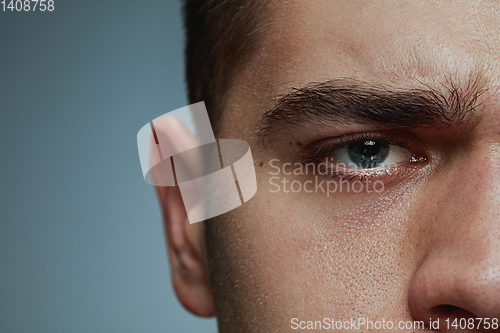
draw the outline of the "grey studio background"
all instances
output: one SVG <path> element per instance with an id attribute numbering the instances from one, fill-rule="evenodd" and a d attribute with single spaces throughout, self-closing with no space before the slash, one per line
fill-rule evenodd
<path id="1" fill-rule="evenodd" d="M 172 290 L 159 208 L 152 187 L 142 179 L 136 144 L 136 133 L 147 122 L 166 112 L 186 105 L 182 55 L 183 39 L 179 2 L 175 0 L 149 1 L 55 1 L 55 10 L 51 12 L 0 12 L 0 332 L 216 332 L 216 321 L 200 319 L 187 313 L 178 302 Z"/>

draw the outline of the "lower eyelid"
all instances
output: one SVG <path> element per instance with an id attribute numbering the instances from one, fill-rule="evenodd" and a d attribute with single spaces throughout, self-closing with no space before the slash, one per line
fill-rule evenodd
<path id="1" fill-rule="evenodd" d="M 355 181 L 368 182 L 377 182 L 379 181 L 386 185 L 390 185 L 392 183 L 401 181 L 404 175 L 408 176 L 418 168 L 415 166 L 407 164 L 388 168 L 387 167 L 377 168 L 367 172 L 367 169 L 358 169 L 358 171 L 348 170 L 344 172 L 329 172 L 321 178 L 328 180 L 345 182 L 343 181 L 351 182 Z"/>

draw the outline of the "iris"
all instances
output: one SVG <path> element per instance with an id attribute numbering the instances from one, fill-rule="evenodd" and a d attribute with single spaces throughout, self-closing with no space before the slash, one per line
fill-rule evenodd
<path id="1" fill-rule="evenodd" d="M 377 140 L 361 140 L 363 141 L 352 142 L 347 148 L 348 155 L 352 162 L 361 168 L 376 168 L 385 161 L 389 154 L 390 148 L 389 143 L 383 141 Z"/>

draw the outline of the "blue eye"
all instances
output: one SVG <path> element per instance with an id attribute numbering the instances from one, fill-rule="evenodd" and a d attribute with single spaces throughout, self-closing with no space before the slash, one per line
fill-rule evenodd
<path id="1" fill-rule="evenodd" d="M 369 169 L 370 168 L 376 168 L 384 162 L 387 158 L 389 154 L 390 150 L 390 145 L 386 142 L 378 140 L 362 140 L 362 141 L 351 143 L 347 148 L 347 152 L 350 159 L 357 167 Z"/>
<path id="2" fill-rule="evenodd" d="M 309 146 L 315 149 L 311 155 L 306 155 L 305 164 L 315 163 L 322 174 L 331 177 L 345 177 L 351 180 L 359 179 L 364 180 L 374 177 L 382 178 L 386 175 L 395 175 L 394 170 L 401 176 L 405 171 L 415 170 L 415 167 L 427 162 L 426 152 L 418 143 L 417 138 L 413 137 L 411 133 L 403 133 L 399 132 L 394 134 L 368 133 L 349 134 L 342 136 L 314 142 Z"/>
<path id="3" fill-rule="evenodd" d="M 348 169 L 370 169 L 383 168 L 391 165 L 395 165 L 406 162 L 410 162 L 412 159 L 412 153 L 407 149 L 398 145 L 389 143 L 388 141 L 380 139 L 364 139 L 360 140 L 354 141 L 344 147 L 336 148 L 331 151 L 331 161 L 336 164 L 344 167 Z"/>

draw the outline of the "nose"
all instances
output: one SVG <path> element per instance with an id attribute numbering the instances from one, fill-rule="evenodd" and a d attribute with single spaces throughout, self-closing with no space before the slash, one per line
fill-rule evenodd
<path id="1" fill-rule="evenodd" d="M 427 212 L 420 221 L 424 226 L 425 252 L 410 282 L 408 302 L 411 313 L 418 320 L 422 320 L 428 327 L 437 331 L 486 332 L 500 331 L 500 176 L 485 172 L 480 175 L 472 172 L 478 168 L 472 168 L 468 176 L 459 178 L 455 174 L 432 190 L 434 202 L 422 207 Z"/>
<path id="2" fill-rule="evenodd" d="M 439 320 L 439 325 L 434 328 L 440 331 L 500 331 L 500 273 L 498 261 L 494 262 L 489 259 L 483 260 L 479 262 L 458 257 L 451 255 L 444 251 L 426 259 L 425 263 L 419 268 L 417 274 L 413 277 L 409 294 L 409 306 L 414 317 L 427 323 Z M 482 325 L 479 321 L 483 321 Z"/>

